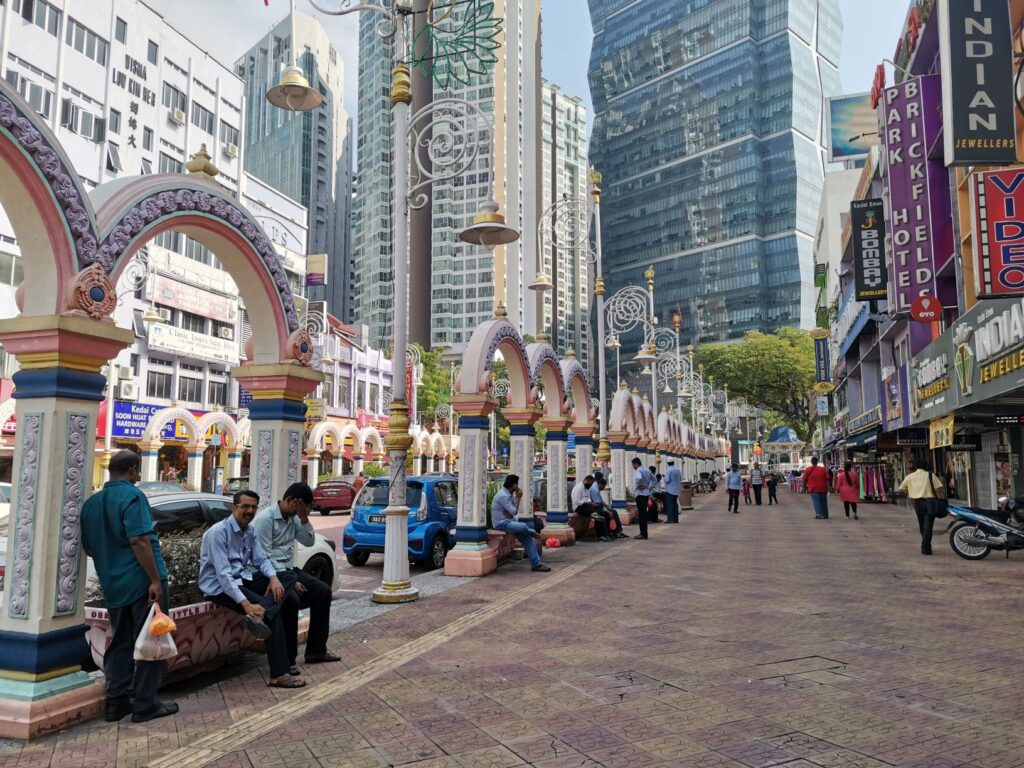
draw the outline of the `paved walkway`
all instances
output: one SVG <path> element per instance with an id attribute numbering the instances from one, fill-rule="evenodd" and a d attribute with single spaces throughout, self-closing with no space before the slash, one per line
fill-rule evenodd
<path id="1" fill-rule="evenodd" d="M 741 507 L 741 515 L 727 514 L 723 492 L 699 498 L 680 526 L 654 525 L 650 541 L 587 543 L 549 554 L 552 574 L 533 574 L 523 562 L 345 628 L 332 636 L 331 646 L 345 656 L 345 664 L 305 669 L 313 685 L 297 693 L 266 689 L 260 660 L 177 686 L 167 693 L 181 704 L 180 715 L 145 725 L 92 723 L 41 741 L 0 751 L 0 768 L 106 766 L 261 768 L 416 766 L 420 768 L 667 768 L 786 765 L 795 768 L 868 768 L 892 766 L 1007 768 L 1024 765 L 1024 736 L 1018 724 L 1024 704 L 1021 646 L 1024 562 L 995 555 L 980 563 L 961 560 L 937 537 L 934 557 L 920 556 L 913 514 L 894 506 L 862 505 L 862 522 L 848 521 L 833 502 L 831 521 L 814 521 L 807 497 L 782 494 L 782 507 Z"/>

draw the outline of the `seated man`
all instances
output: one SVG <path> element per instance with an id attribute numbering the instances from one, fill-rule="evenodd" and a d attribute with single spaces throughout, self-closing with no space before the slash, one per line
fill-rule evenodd
<path id="1" fill-rule="evenodd" d="M 607 487 L 607 480 L 603 474 L 599 471 L 595 473 L 595 483 L 591 487 L 591 497 L 594 502 L 600 506 L 600 510 L 609 524 L 610 537 L 613 539 L 620 538 L 629 538 L 624 532 L 618 512 L 612 507 L 606 504 L 603 494 Z"/>
<path id="2" fill-rule="evenodd" d="M 283 623 L 280 609 L 285 596 L 285 591 L 270 560 L 266 557 L 255 530 L 250 525 L 256 514 L 260 497 L 254 491 L 246 490 L 234 493 L 234 508 L 230 516 L 210 527 L 202 536 L 198 585 L 207 599 L 244 615 L 245 626 L 255 636 L 265 640 L 270 669 L 270 687 L 303 688 L 306 683 L 290 674 Z"/>
<path id="3" fill-rule="evenodd" d="M 522 491 L 519 487 L 519 479 L 517 475 L 511 474 L 504 480 L 503 487 L 495 495 L 491 505 L 492 525 L 497 530 L 515 535 L 522 543 L 533 570 L 547 572 L 550 568 L 542 563 L 534 537 L 534 528 L 517 520 L 518 508 L 523 496 Z"/>
<path id="4" fill-rule="evenodd" d="M 591 489 L 594 484 L 595 480 L 594 475 L 587 475 L 572 488 L 571 503 L 572 509 L 580 520 L 593 519 L 595 532 L 600 541 L 611 541 L 608 532 L 608 522 L 602 512 L 602 506 L 594 502 L 591 495 Z"/>
<path id="5" fill-rule="evenodd" d="M 262 547 L 276 570 L 276 574 L 286 591 L 281 611 L 291 676 L 300 674 L 296 666 L 297 650 L 298 614 L 302 608 L 310 608 L 310 620 L 304 659 L 306 664 L 313 664 L 340 661 L 340 657 L 327 650 L 332 596 L 331 588 L 315 577 L 294 567 L 293 558 L 296 541 L 310 547 L 315 543 L 314 529 L 308 519 L 313 497 L 312 489 L 306 483 L 295 483 L 288 487 L 280 501 L 261 510 L 252 522 Z"/>

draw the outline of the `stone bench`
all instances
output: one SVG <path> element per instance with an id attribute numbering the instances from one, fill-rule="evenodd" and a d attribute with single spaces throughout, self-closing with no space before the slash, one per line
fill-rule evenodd
<path id="1" fill-rule="evenodd" d="M 494 551 L 497 558 L 497 562 L 499 566 L 512 559 L 514 551 L 522 548 L 515 535 L 495 529 L 488 529 L 487 546 Z"/>

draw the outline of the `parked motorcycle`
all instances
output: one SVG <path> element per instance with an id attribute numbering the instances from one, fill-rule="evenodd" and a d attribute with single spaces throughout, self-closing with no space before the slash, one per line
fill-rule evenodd
<path id="1" fill-rule="evenodd" d="M 958 555 L 969 560 L 979 560 L 985 558 L 993 550 L 1006 551 L 1008 558 L 1010 550 L 1024 550 L 1024 503 L 1011 498 L 1001 510 L 992 510 L 964 507 L 950 503 L 948 507 L 953 519 L 948 529 L 951 548 Z"/>

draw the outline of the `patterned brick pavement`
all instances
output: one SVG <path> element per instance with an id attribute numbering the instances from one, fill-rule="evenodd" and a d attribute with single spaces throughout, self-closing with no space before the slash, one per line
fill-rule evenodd
<path id="1" fill-rule="evenodd" d="M 0 768 L 163 765 L 229 768 L 417 766 L 421 768 L 477 767 L 606 768 L 727 767 L 868 768 L 889 766 L 1007 768 L 1024 765 L 1024 734 L 1016 724 L 1024 702 L 1020 641 L 1024 562 L 995 555 L 976 563 L 960 560 L 938 536 L 932 558 L 919 556 L 914 515 L 895 506 L 863 505 L 860 523 L 846 520 L 833 501 L 831 521 L 814 521 L 807 497 L 782 495 L 782 507 L 741 507 L 741 515 L 726 514 L 723 493 L 698 498 L 680 526 L 654 526 L 649 542 L 586 543 L 548 555 L 554 573 L 542 578 L 520 563 L 335 633 L 330 645 L 345 656 L 345 665 L 304 670 L 315 685 L 296 693 L 266 689 L 258 659 L 169 689 L 182 706 L 179 716 L 145 725 L 92 723 L 41 741 L 0 751 Z"/>

